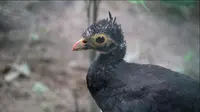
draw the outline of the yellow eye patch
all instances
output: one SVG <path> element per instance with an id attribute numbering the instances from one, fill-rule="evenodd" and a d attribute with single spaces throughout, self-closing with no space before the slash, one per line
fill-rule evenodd
<path id="1" fill-rule="evenodd" d="M 105 44 L 108 40 L 108 36 L 104 34 L 95 34 L 92 38 L 93 41 L 95 45 L 102 46 L 106 45 Z"/>

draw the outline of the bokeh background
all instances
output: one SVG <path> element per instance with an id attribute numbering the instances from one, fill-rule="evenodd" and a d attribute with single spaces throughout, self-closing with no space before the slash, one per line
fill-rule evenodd
<path id="1" fill-rule="evenodd" d="M 109 10 L 117 18 L 117 22 L 121 24 L 123 29 L 125 38 L 127 42 L 127 52 L 125 60 L 129 62 L 142 63 L 147 63 L 159 65 L 188 75 L 197 80 L 199 80 L 199 17 L 199 2 L 196 0 L 183 0 L 179 1 L 159 0 L 149 1 L 151 0 L 97 1 L 22 1 L 0 1 L 0 112 L 99 112 L 87 89 L 85 77 L 89 66 L 95 56 L 93 51 L 88 51 L 72 52 L 72 45 L 81 38 L 81 33 L 92 23 L 100 19 L 107 18 Z"/>

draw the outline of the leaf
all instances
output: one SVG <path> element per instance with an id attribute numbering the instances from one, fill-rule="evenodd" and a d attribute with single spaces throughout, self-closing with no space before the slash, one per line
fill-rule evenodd
<path id="1" fill-rule="evenodd" d="M 8 74 L 6 74 L 4 78 L 6 82 L 10 82 L 17 78 L 19 76 L 19 72 L 13 71 L 9 72 Z"/>
<path id="2" fill-rule="evenodd" d="M 34 41 L 38 41 L 39 39 L 39 35 L 37 34 L 31 34 L 31 39 Z"/>
<path id="3" fill-rule="evenodd" d="M 22 73 L 24 75 L 29 76 L 31 72 L 30 69 L 29 65 L 27 63 L 23 63 L 23 64 L 18 65 L 20 64 L 13 64 L 12 67 L 20 73 Z"/>
<path id="4" fill-rule="evenodd" d="M 197 2 L 197 0 L 160 0 L 161 2 L 162 3 L 171 5 L 180 6 L 194 6 Z"/>
<path id="5" fill-rule="evenodd" d="M 143 0 L 127 0 L 131 3 L 136 4 L 140 4 L 149 12 L 150 12 L 149 7 L 148 9 L 145 3 L 147 1 Z"/>
<path id="6" fill-rule="evenodd" d="M 127 0 L 130 2 L 136 4 L 145 4 L 145 0 Z"/>
<path id="7" fill-rule="evenodd" d="M 30 68 L 28 64 L 26 63 L 25 63 L 21 65 L 21 70 L 25 73 L 29 75 L 30 73 Z"/>
<path id="8" fill-rule="evenodd" d="M 151 12 L 149 8 L 147 7 L 145 3 L 142 4 L 145 9 L 149 12 Z"/>
<path id="9" fill-rule="evenodd" d="M 49 89 L 47 86 L 40 82 L 36 82 L 33 86 L 32 90 L 35 92 L 41 94 L 39 93 L 43 93 L 50 90 Z"/>
<path id="10" fill-rule="evenodd" d="M 18 69 L 18 71 L 23 73 L 24 74 L 28 76 L 29 74 L 30 76 L 30 69 L 28 64 L 26 63 L 24 63 L 20 65 L 16 65 L 14 66 L 17 71 Z"/>
<path id="11" fill-rule="evenodd" d="M 193 53 L 192 52 L 188 52 L 184 57 L 184 61 L 186 62 L 192 59 L 193 55 Z"/>

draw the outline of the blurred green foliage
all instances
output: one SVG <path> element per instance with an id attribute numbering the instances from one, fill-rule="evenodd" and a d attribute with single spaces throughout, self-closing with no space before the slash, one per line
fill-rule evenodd
<path id="1" fill-rule="evenodd" d="M 145 4 L 145 0 L 127 0 L 130 2 L 136 4 Z"/>
<path id="2" fill-rule="evenodd" d="M 191 63 L 189 62 L 195 60 L 193 58 L 193 54 L 190 50 L 188 53 L 184 55 L 183 59 L 185 64 L 186 64 Z M 185 70 L 185 68 L 176 68 L 176 71 L 182 73 L 184 73 L 189 70 Z M 188 64 L 190 65 L 192 64 Z M 187 66 L 187 68 L 188 68 L 188 67 Z"/>
<path id="3" fill-rule="evenodd" d="M 49 89 L 46 85 L 41 82 L 37 82 L 33 85 L 32 89 L 33 91 L 39 94 L 42 94 L 48 91 L 49 91 Z"/>
<path id="4" fill-rule="evenodd" d="M 195 52 L 194 52 L 191 50 L 187 52 L 183 57 L 184 63 L 184 67 L 181 67 L 174 69 L 178 72 L 183 73 L 196 75 L 193 77 L 198 77 L 199 75 L 198 66 L 199 68 L 199 60 L 196 60 L 199 58 L 195 57 Z M 192 8 L 196 8 L 195 9 L 199 7 L 198 0 L 161 0 L 157 1 L 154 2 L 159 2 L 159 3 L 164 5 L 162 6 L 166 6 L 171 8 L 173 12 L 175 12 L 180 9 L 178 12 L 182 12 L 183 11 L 187 12 L 188 9 Z M 150 12 L 150 9 L 146 6 L 147 0 L 127 0 L 131 3 L 139 5 L 142 5 L 146 10 Z M 187 9 L 185 10 L 180 10 L 182 9 L 184 9 L 182 8 Z M 177 15 L 179 14 L 177 13 L 176 13 Z M 164 10 L 163 11 L 164 13 Z"/>
<path id="5" fill-rule="evenodd" d="M 127 0 L 130 2 L 134 4 L 141 4 L 147 11 L 151 11 L 147 8 L 146 4 L 146 1 L 144 0 Z"/>
<path id="6" fill-rule="evenodd" d="M 173 5 L 178 7 L 183 6 L 195 6 L 197 4 L 197 0 L 160 0 L 161 3 L 166 4 Z"/>
<path id="7" fill-rule="evenodd" d="M 184 57 L 184 61 L 187 62 L 191 60 L 193 56 L 193 53 L 192 52 L 188 52 Z"/>
<path id="8" fill-rule="evenodd" d="M 197 5 L 196 4 L 199 2 L 196 0 L 160 0 L 159 2 L 162 4 L 166 5 L 170 5 L 178 7 L 180 7 L 184 6 L 185 8 L 185 6 L 189 7 L 193 7 Z M 136 4 L 141 4 L 147 9 L 146 5 L 145 4 L 147 0 L 127 0 L 131 3 Z"/>

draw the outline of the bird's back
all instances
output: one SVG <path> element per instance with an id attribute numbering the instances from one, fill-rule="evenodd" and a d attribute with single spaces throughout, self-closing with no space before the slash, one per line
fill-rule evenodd
<path id="1" fill-rule="evenodd" d="M 198 83 L 189 77 L 159 66 L 153 65 L 143 65 L 131 63 L 127 63 L 123 61 L 116 65 L 114 65 L 110 70 L 108 66 L 104 68 L 104 72 L 99 72 L 102 74 L 92 78 L 94 86 L 92 87 L 88 87 L 97 103 L 103 110 L 110 112 L 188 112 L 192 110 L 192 112 L 199 112 L 199 87 Z M 101 71 L 100 67 L 97 71 Z"/>

